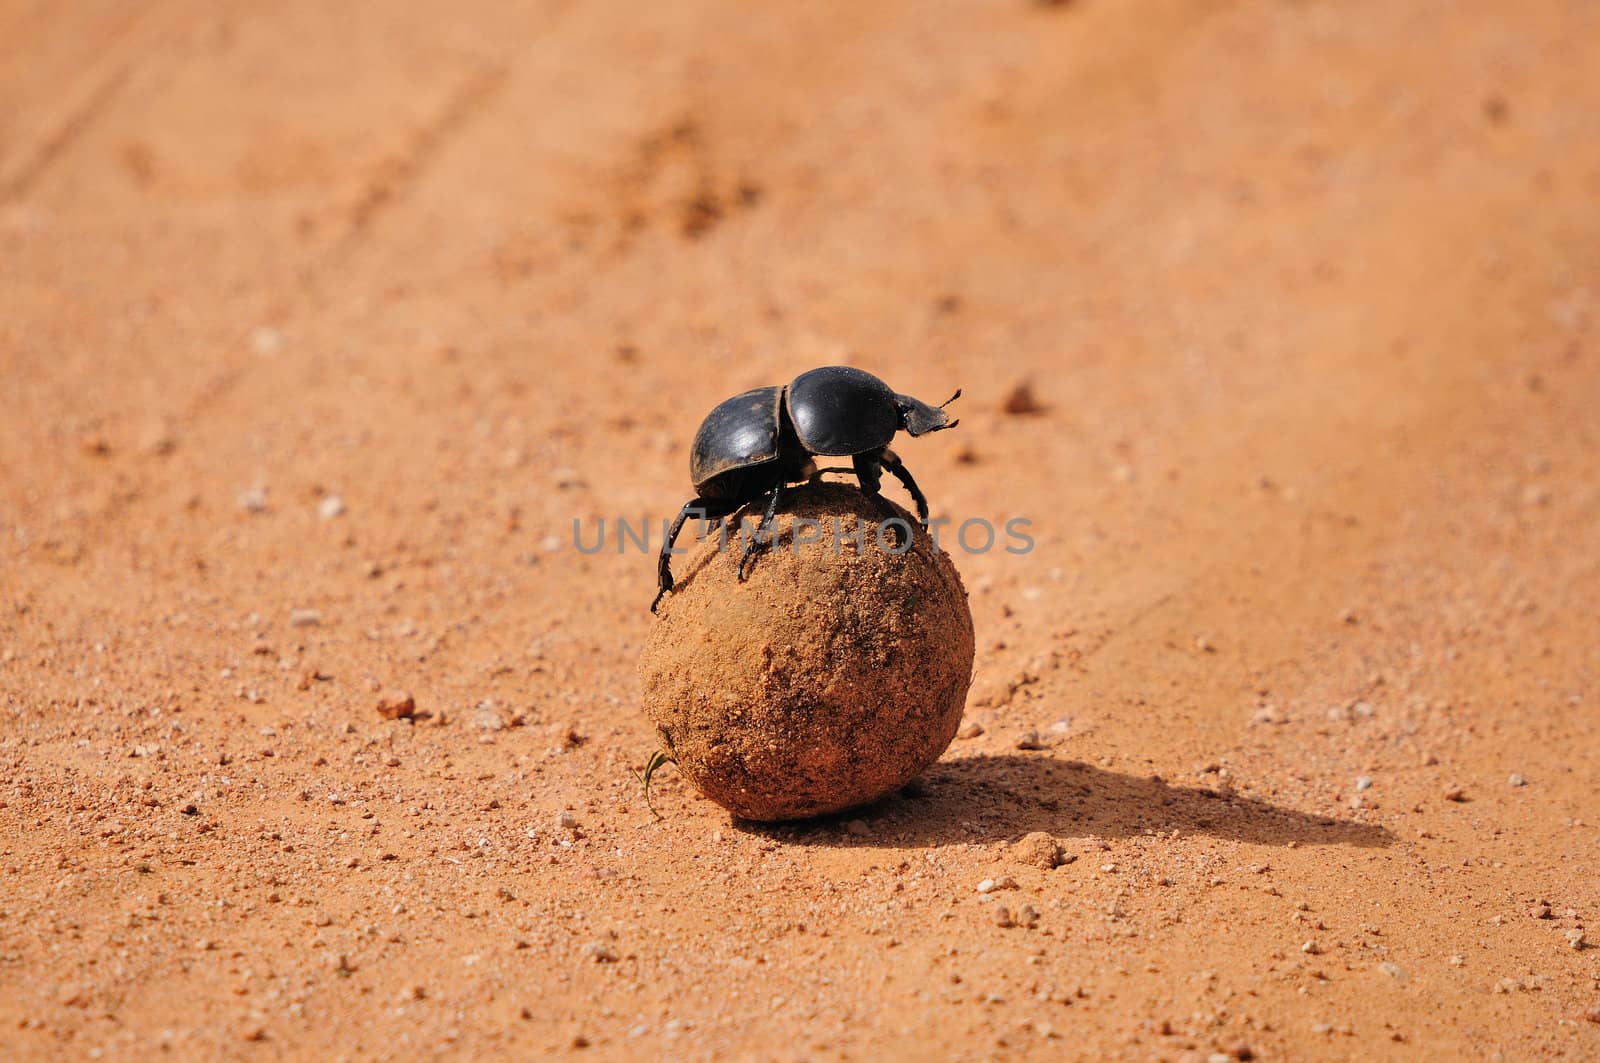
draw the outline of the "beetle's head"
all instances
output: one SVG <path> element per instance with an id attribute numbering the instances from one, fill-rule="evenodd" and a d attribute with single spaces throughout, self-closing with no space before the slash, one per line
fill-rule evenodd
<path id="1" fill-rule="evenodd" d="M 947 401 L 939 406 L 933 406 L 907 395 L 899 394 L 895 396 L 900 415 L 901 428 L 914 437 L 953 427 L 959 424 L 959 419 L 951 420 L 944 408 L 961 396 L 959 388 Z"/>

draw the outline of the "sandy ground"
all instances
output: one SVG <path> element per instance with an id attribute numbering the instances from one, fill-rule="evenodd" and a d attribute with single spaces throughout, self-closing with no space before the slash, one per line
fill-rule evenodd
<path id="1" fill-rule="evenodd" d="M 1595 1058 L 1600 1052 L 1600 624 L 1600 63 L 1600 7 L 1588 0 L 816 3 L 405 3 L 0 2 L 0 1054 L 8 1058 L 349 1058 L 561 1052 L 678 1058 Z M 654 585 L 651 557 L 572 549 L 573 520 L 663 518 L 687 498 L 686 445 L 701 415 L 725 395 L 834 361 L 860 365 L 933 402 L 962 385 L 961 428 L 899 447 L 944 517 L 1033 520 L 1031 554 L 957 554 L 978 631 L 968 736 L 915 788 L 851 819 L 767 830 L 737 823 L 666 770 L 652 818 L 630 773 L 653 748 L 634 673 Z M 1075 859 L 1045 871 L 1012 846 L 1041 830 Z M 416 722 L 380 719 L 380 690 L 411 691 Z M 1043 409 L 1006 414 L 1006 393 L 1027 380 Z M 999 906 L 1038 922 L 1003 928 Z"/>

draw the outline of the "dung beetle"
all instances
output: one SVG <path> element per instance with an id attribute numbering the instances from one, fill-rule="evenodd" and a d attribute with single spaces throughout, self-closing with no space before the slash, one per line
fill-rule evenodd
<path id="1" fill-rule="evenodd" d="M 812 456 L 851 456 L 853 464 L 853 470 L 864 494 L 878 497 L 882 472 L 885 468 L 903 484 L 916 504 L 919 519 L 925 526 L 929 512 L 927 500 L 902 460 L 887 446 L 899 430 L 917 436 L 957 426 L 942 409 L 961 395 L 960 390 L 938 407 L 896 392 L 876 376 L 849 366 L 829 366 L 804 372 L 786 386 L 760 387 L 729 398 L 714 408 L 701 424 L 691 446 L 690 473 L 696 496 L 683 506 L 664 539 L 658 562 L 658 590 L 650 611 L 674 585 L 669 563 L 674 542 L 691 515 L 715 524 L 765 496 L 766 508 L 752 540 L 746 541 L 740 559 L 741 578 L 754 547 L 766 541 L 783 487 L 821 475 Z"/>

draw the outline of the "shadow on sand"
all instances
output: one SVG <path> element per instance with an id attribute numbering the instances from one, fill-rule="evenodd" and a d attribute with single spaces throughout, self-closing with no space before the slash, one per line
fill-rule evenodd
<path id="1" fill-rule="evenodd" d="M 1124 837 L 1172 829 L 1254 844 L 1282 846 L 1287 844 L 1383 847 L 1394 843 L 1394 835 L 1383 827 L 1300 812 L 1236 793 L 1174 785 L 1156 777 L 1128 775 L 1046 755 L 977 755 L 939 762 L 911 786 L 864 809 L 841 815 L 780 824 L 735 821 L 739 829 L 784 841 L 810 844 L 880 846 L 886 842 L 923 846 L 1014 840 L 1036 830 L 1062 837 Z M 859 818 L 869 821 L 872 834 L 860 837 L 838 829 L 843 822 Z"/>

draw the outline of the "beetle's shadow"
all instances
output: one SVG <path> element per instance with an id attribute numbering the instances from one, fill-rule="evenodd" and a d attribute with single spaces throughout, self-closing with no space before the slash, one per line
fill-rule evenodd
<path id="1" fill-rule="evenodd" d="M 777 824 L 734 821 L 739 829 L 787 842 L 845 846 L 894 844 L 937 847 L 956 843 L 1012 841 L 1037 830 L 1061 837 L 1125 837 L 1173 829 L 1254 844 L 1281 846 L 1290 844 L 1384 847 L 1395 843 L 1394 834 L 1380 826 L 1306 813 L 1235 793 L 1170 784 L 1157 776 L 1133 776 L 1043 754 L 970 756 L 941 761 L 912 786 L 873 805 L 838 816 Z M 865 819 L 871 832 L 862 837 L 839 829 L 843 821 Z"/>

